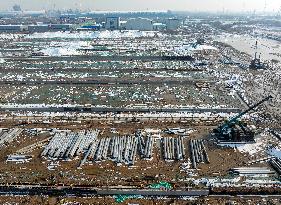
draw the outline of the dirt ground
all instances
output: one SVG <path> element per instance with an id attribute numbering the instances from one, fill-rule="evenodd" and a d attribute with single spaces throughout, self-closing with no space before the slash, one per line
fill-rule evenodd
<path id="1" fill-rule="evenodd" d="M 84 164 L 81 170 L 77 168 L 82 156 L 78 156 L 70 161 L 59 161 L 59 165 L 52 172 L 46 168 L 52 162 L 49 160 L 40 157 L 43 148 L 39 148 L 30 153 L 34 157 L 29 163 L 18 164 L 10 162 L 6 162 L 7 155 L 15 153 L 19 149 L 50 136 L 47 135 L 31 136 L 26 133 L 17 138 L 14 142 L 3 148 L 0 154 L 0 183 L 29 183 L 52 184 L 79 185 L 90 185 L 99 187 L 103 187 L 121 185 L 142 187 L 158 181 L 166 181 L 174 183 L 178 187 L 183 187 L 188 186 L 183 182 L 187 175 L 181 168 L 182 163 L 187 162 L 189 157 L 189 139 L 208 138 L 209 132 L 215 127 L 211 126 L 203 126 L 177 122 L 154 122 L 132 123 L 111 123 L 99 122 L 94 124 L 79 125 L 73 126 L 69 124 L 58 124 L 48 125 L 44 128 L 52 127 L 75 130 L 97 128 L 103 131 L 101 137 L 109 135 L 110 128 L 115 127 L 120 135 L 130 134 L 134 134 L 136 129 L 155 128 L 163 130 L 169 127 L 180 127 L 195 130 L 185 138 L 184 142 L 186 158 L 182 161 L 172 161 L 170 162 L 164 161 L 159 147 L 155 146 L 152 160 L 145 160 L 137 158 L 134 166 L 130 166 L 124 165 L 118 166 L 113 162 L 108 160 L 98 163 Z M 209 164 L 200 163 L 198 167 L 197 177 L 208 176 L 222 176 L 227 175 L 229 169 L 233 167 L 242 166 L 248 159 L 248 157 L 229 148 L 225 148 L 217 147 L 210 142 L 205 141 L 206 147 L 210 160 Z M 30 124 L 25 127 L 44 127 L 43 125 L 36 125 Z"/>

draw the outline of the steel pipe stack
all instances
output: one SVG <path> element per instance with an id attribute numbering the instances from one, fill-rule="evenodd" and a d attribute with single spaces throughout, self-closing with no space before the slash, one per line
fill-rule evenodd
<path id="1" fill-rule="evenodd" d="M 145 145 L 143 137 L 140 131 L 137 131 L 135 135 L 137 137 L 138 141 L 138 146 L 139 154 L 142 158 L 144 155 L 145 149 Z"/>
<path id="2" fill-rule="evenodd" d="M 162 141 L 163 147 L 162 145 L 163 157 L 164 159 L 168 159 L 167 148 L 167 139 L 165 136 L 163 139 L 162 137 Z"/>
<path id="3" fill-rule="evenodd" d="M 163 154 L 163 158 L 166 160 L 183 160 L 184 158 L 184 152 L 183 137 L 181 136 L 176 138 L 170 137 L 163 137 L 161 141 L 162 142 Z"/>
<path id="4" fill-rule="evenodd" d="M 88 157 L 92 151 L 92 150 L 95 146 L 95 142 L 91 143 L 91 145 L 89 147 L 89 148 L 84 157 L 81 161 L 79 165 L 80 168 L 86 161 Z"/>
<path id="5" fill-rule="evenodd" d="M 124 163 L 129 165 L 133 165 L 134 164 L 138 146 L 138 138 L 131 136 L 123 136 L 119 137 L 115 136 L 115 137 L 108 138 L 110 137 L 100 139 L 98 140 L 96 148 L 92 153 L 94 157 L 93 156 L 93 161 L 95 162 L 103 160 L 111 160 L 117 163 Z"/>
<path id="6" fill-rule="evenodd" d="M 179 147 L 181 151 L 182 155 L 182 159 L 186 158 L 185 157 L 185 151 L 184 144 L 184 140 L 183 136 L 180 136 L 179 139 Z"/>
<path id="7" fill-rule="evenodd" d="M 204 144 L 202 139 L 201 141 L 200 139 L 201 147 L 203 151 L 204 156 L 207 163 L 210 163 L 209 157 Z"/>
<path id="8" fill-rule="evenodd" d="M 192 165 L 195 170 L 197 167 L 196 163 L 195 152 L 194 147 L 193 140 L 190 140 L 190 145 L 191 159 Z"/>
<path id="9" fill-rule="evenodd" d="M 273 172 L 269 169 L 266 167 L 240 167 L 238 168 L 233 168 L 230 170 L 234 173 L 236 173 L 240 175 L 247 175 L 264 174 L 271 174 L 275 173 Z"/>
<path id="10" fill-rule="evenodd" d="M 131 164 L 129 165 L 134 165 L 135 161 L 135 158 L 137 153 L 137 149 L 138 139 L 136 138 L 134 138 L 134 142 L 132 151 L 130 157 Z"/>
<path id="11" fill-rule="evenodd" d="M 196 169 L 198 163 L 203 163 L 205 162 L 210 163 L 208 155 L 206 149 L 202 140 L 198 140 L 194 139 L 196 140 L 190 140 L 190 144 L 191 160 L 193 168 Z"/>
<path id="12" fill-rule="evenodd" d="M 11 129 L 7 131 L 2 131 L 0 134 L 0 146 L 2 146 L 6 143 L 10 143 L 11 142 L 23 132 L 23 129 L 17 128 L 13 128 L 15 129 Z"/>
<path id="13" fill-rule="evenodd" d="M 42 158 L 44 156 L 51 158 L 62 159 L 68 158 L 72 158 L 75 155 L 79 155 L 83 153 L 87 153 L 90 146 L 95 140 L 99 132 L 98 130 L 93 130 L 89 131 L 71 132 L 63 131 L 65 132 L 57 132 L 47 145 L 45 147 L 41 154 Z M 90 154 L 92 151 L 88 153 Z"/>

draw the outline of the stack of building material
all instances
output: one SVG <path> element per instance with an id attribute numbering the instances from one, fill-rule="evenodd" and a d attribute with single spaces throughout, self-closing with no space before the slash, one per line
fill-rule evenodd
<path id="1" fill-rule="evenodd" d="M 138 148 L 139 154 L 142 158 L 144 155 L 145 145 L 144 138 L 140 130 L 138 130 L 135 135 L 138 140 Z"/>
<path id="2" fill-rule="evenodd" d="M 83 157 L 80 163 L 80 167 L 86 162 L 99 162 L 105 160 L 112 160 L 118 164 L 123 163 L 129 165 L 134 165 L 137 154 L 139 153 L 139 157 L 142 159 L 151 159 L 153 156 L 153 151 L 154 147 L 155 137 L 150 135 L 144 136 L 138 130 L 134 136 L 121 136 L 107 137 L 97 138 L 99 131 L 95 130 L 93 131 L 66 132 L 57 132 L 53 138 L 49 142 L 45 147 L 40 156 L 42 156 L 54 159 L 70 159 L 74 157 L 83 154 Z M 170 143 L 173 148 L 171 151 L 172 152 L 171 159 L 180 160 L 184 158 L 184 151 L 183 140 L 182 136 L 177 138 L 169 138 Z"/>
<path id="3" fill-rule="evenodd" d="M 116 162 L 117 163 L 123 163 L 127 164 L 132 165 L 134 164 L 137 150 L 138 140 L 135 136 L 115 136 L 115 137 L 98 139 L 94 142 L 91 145 L 89 150 L 92 150 L 87 152 L 88 156 L 84 156 L 95 162 L 97 162 L 103 160 L 111 160 Z"/>
<path id="4" fill-rule="evenodd" d="M 45 139 L 35 143 L 27 146 L 23 148 L 22 148 L 15 153 L 19 154 L 25 154 L 30 153 L 36 149 L 36 148 L 41 147 L 47 144 L 48 142 L 52 137 L 49 137 Z"/>
<path id="5" fill-rule="evenodd" d="M 6 131 L 1 131 L 0 136 L 0 146 L 2 146 L 6 144 L 6 143 L 10 143 L 11 142 L 22 133 L 23 129 L 17 128 L 13 128 L 15 129 L 11 129 Z"/>
<path id="6" fill-rule="evenodd" d="M 61 158 L 65 159 L 68 158 L 72 158 L 75 156 L 79 155 L 89 148 L 89 147 L 97 137 L 99 132 L 98 130 L 93 130 L 89 131 L 69 132 L 59 132 L 55 134 L 55 135 L 45 147 L 42 153 L 41 152 L 41 156 L 45 156 L 51 158 Z"/>
<path id="7" fill-rule="evenodd" d="M 190 140 L 190 145 L 191 159 L 193 168 L 196 169 L 198 163 L 205 162 L 209 163 L 209 158 L 206 149 L 202 140 L 201 139 L 199 140 Z"/>
<path id="8" fill-rule="evenodd" d="M 253 175 L 260 174 L 258 175 L 263 174 L 274 174 L 274 172 L 268 168 L 266 167 L 241 167 L 237 168 L 234 168 L 230 169 L 231 172 L 236 174 L 243 175 Z"/>
<path id="9" fill-rule="evenodd" d="M 154 145 L 154 137 L 150 135 L 148 136 L 147 137 L 145 145 L 143 158 L 144 157 L 146 159 L 150 159 L 152 158 L 152 154 Z"/>
<path id="10" fill-rule="evenodd" d="M 176 138 L 170 137 L 166 137 L 162 138 L 163 156 L 165 160 L 183 160 L 185 155 L 184 149 L 183 138 L 182 136 Z"/>
<path id="11" fill-rule="evenodd" d="M 9 162 L 22 163 L 29 162 L 32 158 L 32 156 L 30 155 L 8 155 L 7 160 L 5 161 Z"/>

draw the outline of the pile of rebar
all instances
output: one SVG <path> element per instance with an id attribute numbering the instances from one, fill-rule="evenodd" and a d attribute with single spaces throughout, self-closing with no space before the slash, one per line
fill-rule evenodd
<path id="1" fill-rule="evenodd" d="M 193 168 L 196 169 L 198 163 L 202 163 L 207 162 L 205 163 L 210 163 L 208 155 L 206 149 L 204 145 L 203 140 L 199 139 L 200 140 L 190 140 L 190 144 L 191 160 Z"/>

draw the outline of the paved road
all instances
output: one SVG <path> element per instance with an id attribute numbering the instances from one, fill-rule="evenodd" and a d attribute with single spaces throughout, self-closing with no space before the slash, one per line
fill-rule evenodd
<path id="1" fill-rule="evenodd" d="M 158 196 L 167 197 L 171 197 L 194 196 L 206 196 L 209 194 L 209 190 L 189 190 L 191 191 L 179 190 L 166 191 L 158 190 L 144 190 L 146 189 L 141 190 L 137 189 L 133 190 L 132 189 L 128 190 L 120 189 L 99 189 L 91 188 L 69 187 L 68 186 L 62 187 L 58 187 L 36 186 L 32 185 L 28 186 L 20 185 L 13 185 L 11 186 L 0 186 L 0 195 L 37 195 L 60 196 L 65 196 L 69 195 L 81 197 L 84 196 L 101 196 L 124 195 L 138 195 L 150 197 Z"/>
<path id="2" fill-rule="evenodd" d="M 149 84 L 157 84 L 155 85 L 161 84 L 159 85 L 166 84 L 193 84 L 197 82 L 215 83 L 213 82 L 215 81 L 207 81 L 203 79 L 184 79 L 176 80 L 178 79 L 171 80 L 155 78 L 156 79 L 150 78 L 146 79 L 128 80 L 123 80 L 118 79 L 114 80 L 89 80 L 85 79 L 79 80 L 75 79 L 53 80 L 26 80 L 22 81 L 14 80 L 2 80 L 0 81 L 0 85 L 43 85 L 47 84 L 52 85 L 101 85 L 116 85 L 114 84 L 123 85 L 129 85 L 140 84 L 144 85 Z"/>
<path id="3" fill-rule="evenodd" d="M 25 68 L 9 68 L 0 66 L 0 73 L 33 73 L 39 71 L 45 73 L 52 73 L 56 74 L 58 72 L 70 73 L 71 72 L 85 72 L 89 73 L 100 72 L 105 72 L 118 71 L 119 73 L 132 72 L 152 72 L 161 71 L 182 72 L 191 72 L 189 73 L 203 71 L 203 69 L 198 67 L 194 67 L 190 68 L 191 67 L 181 68 L 168 68 L 170 67 L 164 68 L 141 68 L 143 67 L 135 68 L 109 68 L 111 67 L 105 68 L 66 68 L 68 69 L 62 68 L 56 68 L 52 69 L 44 68 L 29 69 Z"/>
<path id="4" fill-rule="evenodd" d="M 242 109 L 234 108 L 219 108 L 215 109 L 209 108 L 117 108 L 119 107 L 114 108 L 106 107 L 102 108 L 96 107 L 85 107 L 81 106 L 73 107 L 37 107 L 39 108 L 33 107 L 24 107 L 20 108 L 14 107 L 5 108 L 0 106 L 0 111 L 22 111 L 43 112 L 67 112 L 100 113 L 180 113 L 184 112 L 189 113 L 204 113 L 208 112 L 213 113 L 240 113 Z"/>
<path id="5" fill-rule="evenodd" d="M 24 57 L 13 57 L 5 58 L 5 60 L 20 61 L 79 61 L 83 60 L 96 61 L 193 61 L 194 59 L 190 56 L 119 56 L 121 55 L 115 56 L 108 56 L 88 55 L 78 55 L 74 56 L 44 56 Z"/>

